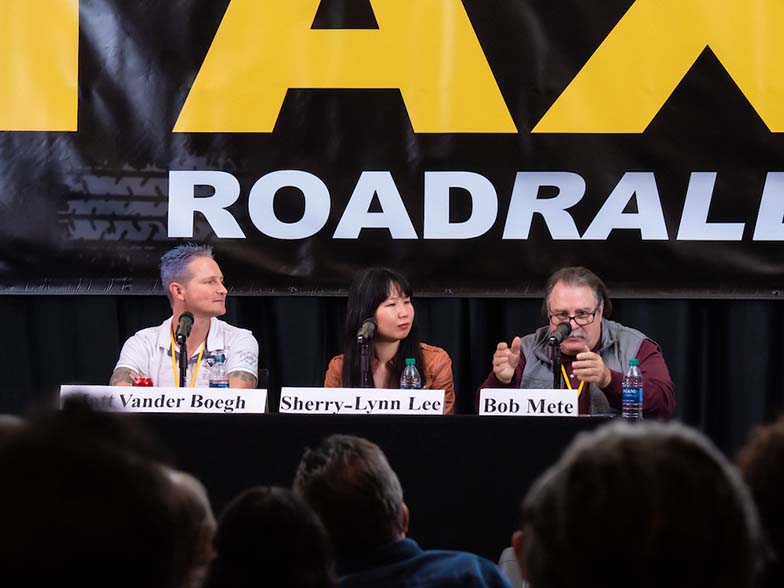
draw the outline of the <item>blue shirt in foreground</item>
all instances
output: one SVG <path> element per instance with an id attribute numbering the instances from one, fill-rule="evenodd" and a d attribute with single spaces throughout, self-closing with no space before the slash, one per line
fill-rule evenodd
<path id="1" fill-rule="evenodd" d="M 423 551 L 416 542 L 409 538 L 379 548 L 362 561 L 345 562 L 341 567 L 337 588 L 403 588 L 407 587 L 428 588 L 510 588 L 509 582 L 496 564 L 476 555 L 464 552 L 436 550 Z"/>

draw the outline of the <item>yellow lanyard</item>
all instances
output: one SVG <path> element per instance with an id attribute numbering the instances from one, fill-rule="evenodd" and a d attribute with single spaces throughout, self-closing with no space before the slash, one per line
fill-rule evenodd
<path id="1" fill-rule="evenodd" d="M 177 367 L 174 336 L 170 332 L 171 340 L 171 348 L 172 366 L 176 387 L 179 387 L 179 377 Z M 202 344 L 193 373 L 190 386 L 192 389 L 195 385 L 197 374 L 206 345 L 206 339 Z M 186 357 L 186 362 L 189 360 Z"/>
<path id="2" fill-rule="evenodd" d="M 571 390 L 573 389 L 570 380 L 567 375 L 565 368 L 563 364 L 561 364 L 561 370 L 568 389 Z M 579 387 L 578 388 L 577 393 L 578 399 L 584 386 L 584 381 L 580 381 Z"/>

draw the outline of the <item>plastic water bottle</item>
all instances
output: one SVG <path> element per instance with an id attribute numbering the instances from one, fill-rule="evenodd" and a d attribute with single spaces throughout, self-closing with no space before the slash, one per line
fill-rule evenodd
<path id="1" fill-rule="evenodd" d="M 643 418 L 642 410 L 643 404 L 643 377 L 640 371 L 638 359 L 633 358 L 629 360 L 629 366 L 627 371 L 622 380 L 622 416 L 631 419 L 639 419 Z"/>
<path id="2" fill-rule="evenodd" d="M 415 364 L 415 358 L 405 358 L 405 367 L 401 375 L 400 382 L 400 389 L 421 389 L 422 383 L 420 375 Z"/>
<path id="3" fill-rule="evenodd" d="M 214 362 L 210 370 L 209 381 L 209 388 L 229 388 L 229 382 L 226 374 L 225 363 L 225 356 L 221 354 L 214 357 L 213 362 Z"/>

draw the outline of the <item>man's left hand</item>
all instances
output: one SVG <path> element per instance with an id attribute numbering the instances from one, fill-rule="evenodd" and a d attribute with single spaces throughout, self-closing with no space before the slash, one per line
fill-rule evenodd
<path id="1" fill-rule="evenodd" d="M 597 354 L 591 351 L 586 345 L 582 351 L 576 355 L 575 361 L 572 362 L 572 371 L 575 376 L 583 381 L 596 384 L 601 388 L 605 388 L 610 384 L 612 377 L 610 369 L 606 367 L 601 357 Z"/>

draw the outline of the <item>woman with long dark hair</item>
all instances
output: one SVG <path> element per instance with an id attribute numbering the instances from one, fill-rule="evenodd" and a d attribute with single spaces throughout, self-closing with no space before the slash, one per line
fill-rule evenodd
<path id="1" fill-rule="evenodd" d="M 368 268 L 354 280 L 349 291 L 344 340 L 344 353 L 331 359 L 325 378 L 325 387 L 360 387 L 360 354 L 356 344 L 357 333 L 367 318 L 375 318 L 377 325 L 372 344 L 371 370 L 373 388 L 398 388 L 406 358 L 415 358 L 417 368 L 422 378 L 423 388 L 444 390 L 445 414 L 451 414 L 454 409 L 454 389 L 451 358 L 443 349 L 420 342 L 414 318 L 414 309 L 411 299 L 413 292 L 409 281 L 403 276 L 389 268 Z"/>

